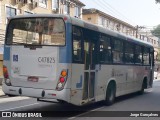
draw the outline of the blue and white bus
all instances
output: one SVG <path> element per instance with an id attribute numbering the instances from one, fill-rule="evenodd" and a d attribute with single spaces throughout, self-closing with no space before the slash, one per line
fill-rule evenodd
<path id="1" fill-rule="evenodd" d="M 65 102 L 80 106 L 85 104 L 92 103 L 99 101 L 104 101 L 105 104 L 110 105 L 115 101 L 115 97 L 135 92 L 143 93 L 145 89 L 152 87 L 154 66 L 154 50 L 153 46 L 146 42 L 106 29 L 66 15 L 40 14 L 35 15 L 17 16 L 10 19 L 7 27 L 5 40 L 4 53 L 4 64 L 3 68 L 4 78 L 2 89 L 6 95 L 27 96 L 37 98 L 37 100 L 54 101 Z"/>

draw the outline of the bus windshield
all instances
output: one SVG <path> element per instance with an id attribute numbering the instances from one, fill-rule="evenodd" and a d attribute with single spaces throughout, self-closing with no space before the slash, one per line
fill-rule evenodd
<path id="1" fill-rule="evenodd" d="M 21 19 L 15 19 L 11 20 L 8 26 L 6 41 L 6 44 L 11 45 L 11 44 L 22 45 L 33 45 L 31 44 L 36 45 L 65 45 L 65 25 L 63 19 L 57 18 L 25 18 Z"/>

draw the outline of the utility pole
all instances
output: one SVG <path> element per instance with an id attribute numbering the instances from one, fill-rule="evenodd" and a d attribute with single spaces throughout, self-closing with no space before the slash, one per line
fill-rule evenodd
<path id="1" fill-rule="evenodd" d="M 70 14 L 70 0 L 66 0 L 67 6 L 67 12 L 69 16 Z"/>
<path id="2" fill-rule="evenodd" d="M 139 26 L 137 24 L 136 29 L 136 38 L 138 38 L 138 30 Z"/>
<path id="3" fill-rule="evenodd" d="M 136 38 L 138 38 L 138 34 L 139 30 L 138 32 L 139 29 L 144 29 L 146 27 L 142 26 L 138 26 L 137 24 L 136 29 Z"/>

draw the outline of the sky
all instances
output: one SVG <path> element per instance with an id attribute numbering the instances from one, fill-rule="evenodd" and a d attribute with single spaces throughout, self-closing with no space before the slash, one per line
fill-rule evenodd
<path id="1" fill-rule="evenodd" d="M 160 24 L 160 4 L 156 4 L 155 1 L 156 0 L 79 0 L 86 5 L 84 8 L 95 8 L 106 13 L 115 17 L 130 24 L 134 26 L 138 25 L 140 26 L 144 26 L 151 29 L 156 26 Z"/>

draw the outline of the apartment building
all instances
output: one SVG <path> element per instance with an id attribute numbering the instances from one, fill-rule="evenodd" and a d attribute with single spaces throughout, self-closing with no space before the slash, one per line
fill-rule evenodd
<path id="1" fill-rule="evenodd" d="M 86 5 L 84 4 L 78 0 L 0 0 L 0 78 L 2 75 L 2 70 L 3 52 L 4 37 L 5 35 L 6 27 L 8 19 L 6 18 L 11 17 L 17 15 L 34 14 L 67 14 L 71 16 L 77 17 L 78 18 L 82 18 L 82 8 Z"/>
<path id="2" fill-rule="evenodd" d="M 83 20 L 90 22 L 94 24 L 96 24 L 103 27 L 107 28 L 111 30 L 117 31 L 124 34 L 132 36 L 136 36 L 138 33 L 136 33 L 137 29 L 136 30 L 135 26 L 133 26 L 127 23 L 112 16 L 99 10 L 92 8 L 94 9 L 83 9 Z"/>
<path id="3" fill-rule="evenodd" d="M 85 5 L 81 2 L 78 0 L 0 0 L 0 36 L 0 44 L 3 44 L 4 42 L 4 36 L 6 28 L 7 20 L 8 17 L 11 17 L 17 15 L 34 14 L 54 14 L 67 14 L 71 16 L 78 17 L 76 18 L 81 18 L 82 16 L 82 9 Z"/>

